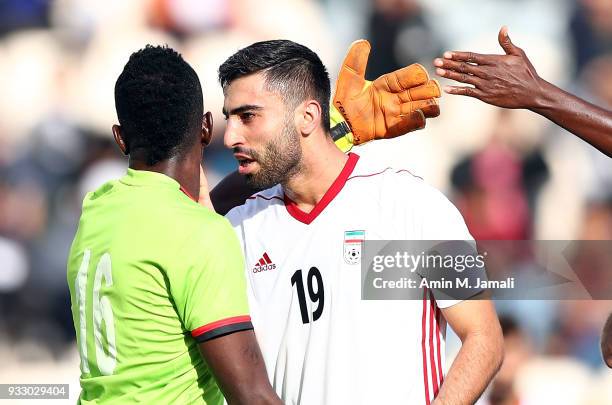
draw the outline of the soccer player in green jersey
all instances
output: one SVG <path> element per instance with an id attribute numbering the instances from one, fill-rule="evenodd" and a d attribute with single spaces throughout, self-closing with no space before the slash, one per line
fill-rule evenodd
<path id="1" fill-rule="evenodd" d="M 149 46 L 132 55 L 115 84 L 115 102 L 120 125 L 112 128 L 120 149 L 129 157 L 129 170 L 123 178 L 107 183 L 85 197 L 79 225 L 68 259 L 68 279 L 71 295 L 73 317 L 81 360 L 81 404 L 222 404 L 224 394 L 229 404 L 281 404 L 270 385 L 249 317 L 242 253 L 235 235 L 227 220 L 198 204 L 202 152 L 212 133 L 212 118 L 209 112 L 204 115 L 202 90 L 196 72 L 173 49 Z"/>

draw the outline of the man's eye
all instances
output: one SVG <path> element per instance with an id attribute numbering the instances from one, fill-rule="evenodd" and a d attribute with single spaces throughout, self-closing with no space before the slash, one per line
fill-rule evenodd
<path id="1" fill-rule="evenodd" d="M 249 121 L 256 115 L 250 112 L 246 112 L 241 114 L 240 113 L 240 117 L 242 121 Z"/>

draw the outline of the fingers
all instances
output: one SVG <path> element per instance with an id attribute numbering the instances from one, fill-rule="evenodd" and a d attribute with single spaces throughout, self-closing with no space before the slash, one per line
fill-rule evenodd
<path id="1" fill-rule="evenodd" d="M 460 73 L 453 70 L 449 70 L 437 68 L 436 72 L 439 76 L 459 82 L 472 85 L 477 87 L 481 85 L 483 79 L 477 76 L 466 73 Z"/>
<path id="2" fill-rule="evenodd" d="M 393 138 L 407 133 L 412 131 L 421 129 L 425 127 L 426 123 L 426 119 L 424 113 L 420 110 L 415 110 L 404 116 L 402 116 L 402 120 L 399 121 L 387 130 L 387 134 L 384 138 Z"/>
<path id="3" fill-rule="evenodd" d="M 429 76 L 426 70 L 422 65 L 418 64 L 412 64 L 412 65 L 405 67 L 390 73 L 388 75 L 394 76 L 399 84 L 400 84 L 401 88 L 395 91 L 401 91 L 404 89 L 413 87 L 425 83 L 429 80 Z"/>
<path id="4" fill-rule="evenodd" d="M 500 45 L 504 50 L 507 55 L 517 55 L 517 56 L 521 55 L 521 49 L 515 46 L 510 39 L 507 26 L 503 26 L 500 30 L 498 36 L 498 41 Z"/>
<path id="5" fill-rule="evenodd" d="M 478 89 L 471 87 L 449 86 L 445 86 L 444 91 L 449 94 L 460 95 L 470 97 L 477 98 L 482 100 L 484 93 Z"/>
<path id="6" fill-rule="evenodd" d="M 370 50 L 370 45 L 368 41 L 364 40 L 359 40 L 352 43 L 346 56 L 339 72 L 333 99 L 334 105 L 338 106 L 346 98 L 359 93 L 362 89 L 365 82 L 365 73 Z"/>
<path id="7" fill-rule="evenodd" d="M 452 51 L 448 51 L 443 54 L 444 59 L 448 59 L 461 62 L 474 63 L 480 65 L 490 65 L 495 63 L 499 55 L 492 55 L 480 54 L 472 52 Z"/>
<path id="8" fill-rule="evenodd" d="M 433 99 L 420 100 L 404 103 L 400 105 L 400 115 L 402 116 L 407 115 L 416 110 L 421 110 L 426 118 L 432 118 L 436 117 L 440 115 L 440 108 L 437 101 Z"/>
<path id="9" fill-rule="evenodd" d="M 485 71 L 481 66 L 471 64 L 464 62 L 460 62 L 448 59 L 436 58 L 433 65 L 437 67 L 436 74 L 440 76 L 445 77 L 446 70 L 450 70 L 459 73 L 464 73 L 476 76 L 485 79 L 487 78 Z"/>
<path id="10" fill-rule="evenodd" d="M 427 83 L 429 79 L 426 69 L 421 64 L 413 64 L 411 65 L 383 75 L 376 79 L 373 83 L 374 86 L 385 91 L 396 93 L 401 92 L 407 89 Z"/>
<path id="11" fill-rule="evenodd" d="M 416 100 L 424 100 L 433 98 L 437 98 L 441 96 L 441 90 L 439 85 L 436 80 L 430 80 L 425 84 L 407 89 L 400 93 L 397 94 L 401 102 L 404 103 Z"/>
<path id="12" fill-rule="evenodd" d="M 362 39 L 352 43 L 341 67 L 341 71 L 347 68 L 353 71 L 357 75 L 365 79 L 365 74 L 367 66 L 368 60 L 369 55 L 371 47 L 368 41 Z"/>

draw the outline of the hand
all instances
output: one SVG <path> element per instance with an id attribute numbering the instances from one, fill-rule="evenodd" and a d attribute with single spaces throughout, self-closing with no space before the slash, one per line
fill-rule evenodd
<path id="1" fill-rule="evenodd" d="M 475 87 L 445 86 L 444 91 L 451 94 L 473 97 L 490 104 L 505 108 L 535 108 L 543 92 L 543 82 L 523 50 L 512 43 L 508 35 L 508 30 L 505 26 L 500 29 L 498 37 L 499 43 L 505 52 L 505 55 L 484 55 L 471 52 L 445 52 L 443 58 L 436 58 L 433 65 L 437 67 L 436 74 L 443 77 L 474 86 Z"/>
<path id="2" fill-rule="evenodd" d="M 214 207 L 211 200 L 210 195 L 207 179 L 202 165 L 200 165 L 199 186 L 199 194 L 198 203 L 203 206 L 215 211 Z"/>
<path id="3" fill-rule="evenodd" d="M 365 40 L 359 40 L 352 44 L 340 70 L 334 97 L 333 104 L 342 114 L 351 128 L 356 145 L 375 139 L 396 137 L 425 126 L 425 118 L 439 116 L 440 110 L 435 98 L 440 97 L 440 89 L 436 80 L 431 80 L 423 66 L 415 64 L 381 76 L 371 83 L 365 80 L 365 73 L 371 45 Z"/>

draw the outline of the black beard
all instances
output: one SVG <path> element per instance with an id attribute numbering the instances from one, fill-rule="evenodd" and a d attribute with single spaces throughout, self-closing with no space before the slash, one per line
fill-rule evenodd
<path id="1" fill-rule="evenodd" d="M 260 190 L 270 188 L 277 184 L 285 184 L 293 176 L 301 170 L 301 164 L 302 152 L 297 131 L 293 128 L 291 123 L 287 123 L 283 129 L 281 136 L 277 139 L 271 141 L 265 146 L 264 150 L 261 154 L 251 151 L 250 155 L 255 159 L 260 166 L 260 170 L 255 173 L 246 175 L 246 181 L 249 186 Z"/>

